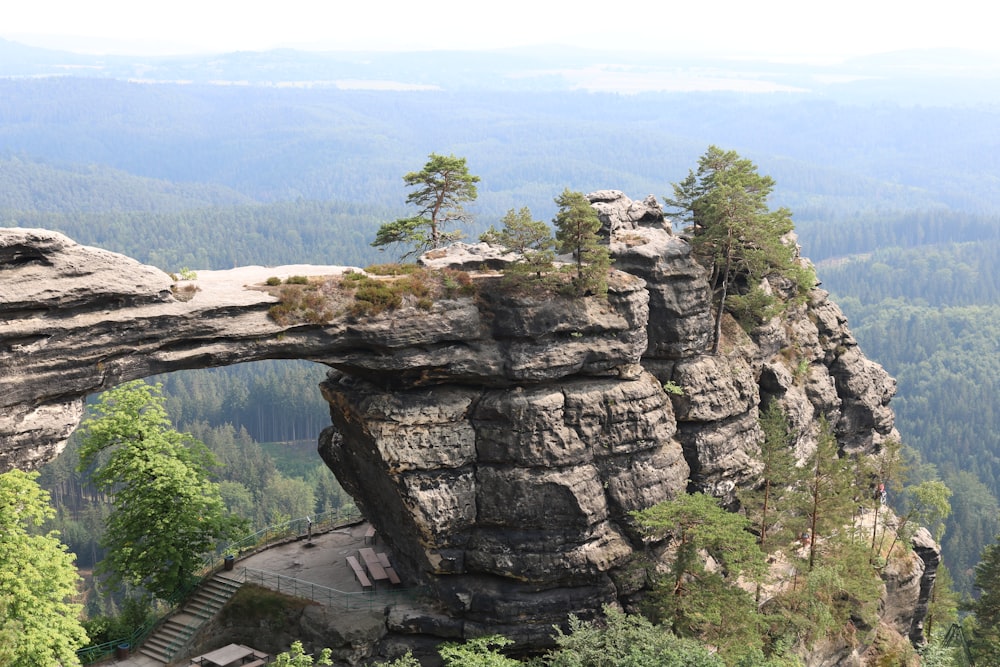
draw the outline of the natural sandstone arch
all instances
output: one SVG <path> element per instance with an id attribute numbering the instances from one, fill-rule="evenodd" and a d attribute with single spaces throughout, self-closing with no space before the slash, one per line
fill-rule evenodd
<path id="1" fill-rule="evenodd" d="M 33 467 L 55 455 L 79 421 L 85 396 L 126 381 L 171 371 L 279 358 L 309 359 L 340 370 L 322 385 L 343 440 L 326 431 L 322 451 L 342 484 L 397 549 L 410 579 L 430 584 L 458 627 L 470 622 L 504 628 L 517 637 L 545 634 L 570 611 L 585 614 L 618 595 L 610 574 L 633 550 L 625 513 L 683 492 L 688 470 L 675 439 L 671 404 L 657 381 L 639 366 L 646 345 L 647 295 L 642 281 L 621 273 L 608 301 L 463 298 L 435 303 L 430 312 L 411 307 L 360 321 L 343 317 L 325 325 L 280 326 L 266 315 L 275 298 L 253 287 L 272 275 L 336 273 L 339 267 L 277 267 L 200 273 L 191 300 L 176 300 L 171 276 L 122 256 L 78 245 L 58 234 L 36 230 L 4 230 L 0 236 L 0 263 L 3 267 L 0 375 L 0 466 Z M 536 440 L 516 435 L 527 421 Z M 556 400 L 547 411 L 545 394 Z M 514 493 L 522 502 L 503 502 Z"/>
<path id="2" fill-rule="evenodd" d="M 785 403 L 806 435 L 819 411 L 838 411 L 837 434 L 845 448 L 865 453 L 895 432 L 888 402 L 895 385 L 884 371 L 861 355 L 839 309 L 819 290 L 784 323 L 775 323 L 736 342 L 728 353 L 712 359 L 701 354 L 711 326 L 704 270 L 691 258 L 688 246 L 660 227 L 631 227 L 634 204 L 612 190 L 593 200 L 609 227 L 625 225 L 627 239 L 610 242 L 618 269 L 608 301 L 523 298 L 489 293 L 437 302 L 427 311 L 411 307 L 363 319 L 337 318 L 325 325 L 280 326 L 266 315 L 275 298 L 252 287 L 272 275 L 335 273 L 339 267 L 278 267 L 200 273 L 194 298 L 184 301 L 172 297 L 172 277 L 119 255 L 81 246 L 52 231 L 0 229 L 0 469 L 31 468 L 54 456 L 80 419 L 84 396 L 125 381 L 171 371 L 267 359 L 304 358 L 335 369 L 322 385 L 335 427 L 321 435 L 321 455 L 398 554 L 407 577 L 427 584 L 440 604 L 439 614 L 394 612 L 387 617 L 390 630 L 452 638 L 499 631 L 532 646 L 542 645 L 569 612 L 585 616 L 607 602 L 626 600 L 642 586 L 622 568 L 633 552 L 648 547 L 629 525 L 627 513 L 684 492 L 691 470 L 696 488 L 724 495 L 745 479 L 755 460 L 757 429 L 753 428 L 761 391 Z M 791 345 L 809 357 L 810 369 L 804 388 L 796 385 L 779 350 Z M 669 399 L 660 384 L 672 379 L 684 382 L 685 399 Z"/>

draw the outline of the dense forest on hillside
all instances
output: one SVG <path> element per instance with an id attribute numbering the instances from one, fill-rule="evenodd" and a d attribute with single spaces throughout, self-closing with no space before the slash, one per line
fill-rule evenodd
<path id="1" fill-rule="evenodd" d="M 988 106 L 910 106 L 889 101 L 856 105 L 821 95 L 714 93 L 624 95 L 575 91 L 350 91 L 331 88 L 142 84 L 106 78 L 57 78 L 0 80 L 0 224 L 54 228 L 82 242 L 120 251 L 169 271 L 229 268 L 238 264 L 312 263 L 362 265 L 393 258 L 369 246 L 379 225 L 404 211 L 403 174 L 419 167 L 430 152 L 460 154 L 482 181 L 468 235 L 474 238 L 511 208 L 530 207 L 536 219 L 551 220 L 556 207 L 552 199 L 563 190 L 621 189 L 632 198 L 667 195 L 709 143 L 737 150 L 777 180 L 772 205 L 791 207 L 804 254 L 819 263 L 819 278 L 843 306 L 866 353 L 900 379 L 895 407 L 903 440 L 937 468 L 956 493 L 944 551 L 963 590 L 968 590 L 971 565 L 996 531 L 996 497 L 1000 490 L 996 405 L 998 313 L 997 253 L 1000 246 L 1000 138 L 1000 109 Z M 162 377 L 176 422 L 210 440 L 268 443 L 312 439 L 328 418 L 316 391 L 317 370 L 275 363 Z M 234 503 L 247 497 L 232 486 Z"/>
<path id="2" fill-rule="evenodd" d="M 970 591 L 972 570 L 982 548 L 992 541 L 999 528 L 996 497 L 1000 497 L 1000 284 L 996 269 L 1000 260 L 1000 241 L 986 239 L 977 243 L 949 243 L 912 248 L 890 247 L 820 268 L 820 276 L 844 310 L 865 353 L 880 362 L 898 380 L 899 390 L 893 404 L 903 441 L 920 453 L 923 461 L 935 465 L 953 492 L 954 514 L 949 519 L 943 545 L 959 590 Z"/>

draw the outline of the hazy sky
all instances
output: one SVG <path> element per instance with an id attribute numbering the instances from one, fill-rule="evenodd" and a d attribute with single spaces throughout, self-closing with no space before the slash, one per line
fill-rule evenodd
<path id="1" fill-rule="evenodd" d="M 813 3 L 800 0 L 633 0 L 557 2 L 542 0 L 504 0 L 497 2 L 443 0 L 143 0 L 28 0 L 7 3 L 0 19 L 0 37 L 46 47 L 103 53 L 154 54 L 265 49 L 284 46 L 329 50 L 388 50 L 489 48 L 541 44 L 556 44 L 641 50 L 715 52 L 728 54 L 839 57 L 912 48 L 950 47 L 1000 51 L 992 18 L 983 14 L 990 5 L 979 0 L 953 0 L 945 4 L 890 0 L 841 0 L 835 3 Z"/>

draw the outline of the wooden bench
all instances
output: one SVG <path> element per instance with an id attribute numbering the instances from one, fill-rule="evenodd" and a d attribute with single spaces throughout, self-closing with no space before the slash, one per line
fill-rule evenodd
<path id="1" fill-rule="evenodd" d="M 398 575 L 395 571 L 390 562 L 387 553 L 381 552 L 376 555 L 390 581 L 394 585 L 399 585 L 401 581 Z"/>
<path id="2" fill-rule="evenodd" d="M 367 545 L 367 543 L 375 544 L 376 540 L 376 530 L 373 525 L 369 525 L 364 535 L 364 541 Z"/>
<path id="3" fill-rule="evenodd" d="M 268 663 L 263 659 L 257 659 L 249 663 L 244 663 L 239 667 L 260 667 Z"/>
<path id="4" fill-rule="evenodd" d="M 364 562 L 371 579 L 376 582 L 389 579 L 373 549 L 369 548 L 363 548 L 359 550 L 359 555 Z"/>
<path id="5" fill-rule="evenodd" d="M 372 583 L 366 574 L 356 557 L 352 556 L 348 556 L 346 560 L 348 564 L 352 569 L 356 577 L 364 589 L 365 588 L 372 588 Z"/>

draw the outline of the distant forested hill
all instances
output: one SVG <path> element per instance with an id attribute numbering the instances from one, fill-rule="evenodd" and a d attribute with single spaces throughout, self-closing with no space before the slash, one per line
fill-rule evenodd
<path id="1" fill-rule="evenodd" d="M 392 212 L 374 206 L 300 200 L 267 204 L 186 209 L 177 211 L 118 211 L 70 214 L 22 212 L 0 212 L 0 224 L 52 229 L 66 234 L 78 242 L 120 252 L 169 272 L 182 268 L 203 269 L 223 269 L 249 265 L 270 266 L 301 263 L 365 266 L 388 258 L 370 245 L 378 225 L 392 218 Z"/>
<path id="2" fill-rule="evenodd" d="M 853 330 L 867 355 L 883 364 L 900 384 L 893 405 L 903 442 L 919 451 L 923 461 L 935 465 L 954 494 L 952 501 L 955 512 L 948 522 L 944 540 L 945 555 L 960 590 L 971 591 L 971 574 L 982 548 L 992 542 L 999 528 L 996 497 L 1000 496 L 1000 276 L 1000 241 L 993 239 L 972 243 L 927 245 L 917 248 L 892 247 L 819 268 L 819 275 L 849 317 Z"/>
<path id="3" fill-rule="evenodd" d="M 12 155 L 0 160 L 0 210 L 45 213 L 99 213 L 111 211 L 140 211 L 153 212 L 174 211 L 198 207 L 227 206 L 253 203 L 251 198 L 223 186 L 188 182 L 175 182 L 137 176 L 121 170 L 94 163 L 84 165 L 76 163 L 58 165 Z"/>
<path id="4" fill-rule="evenodd" d="M 161 84 L 147 85 L 104 79 L 55 78 L 35 80 L 0 80 L 0 151 L 67 164 L 100 164 L 148 178 L 223 186 L 259 201 L 310 199 L 398 206 L 405 197 L 400 175 L 420 166 L 431 151 L 467 156 L 471 171 L 482 177 L 479 210 L 498 219 L 508 208 L 528 205 L 548 219 L 554 210 L 551 199 L 566 187 L 587 191 L 614 186 L 636 197 L 667 194 L 710 143 L 737 150 L 777 179 L 776 203 L 789 204 L 803 220 L 831 214 L 940 208 L 979 213 L 997 211 L 1000 110 L 895 106 L 863 107 L 798 95 L 679 94 L 649 93 L 629 96 L 578 92 L 544 93 L 381 91 Z"/>

